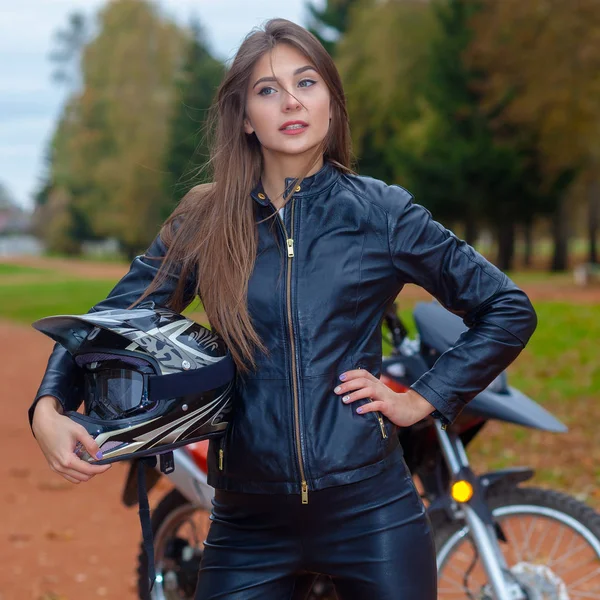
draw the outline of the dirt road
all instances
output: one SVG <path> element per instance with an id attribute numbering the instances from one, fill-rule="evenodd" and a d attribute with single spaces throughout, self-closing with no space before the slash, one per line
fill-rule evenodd
<path id="1" fill-rule="evenodd" d="M 0 369 L 0 397 L 3 402 L 3 418 L 0 425 L 1 486 L 0 503 L 0 600 L 90 600 L 95 599 L 134 600 L 137 543 L 141 536 L 137 510 L 124 508 L 119 499 L 126 472 L 124 463 L 115 464 L 108 472 L 82 484 L 70 484 L 50 470 L 30 431 L 26 413 L 43 373 L 52 343 L 31 328 L 2 322 L 0 326 L 0 343 L 3 359 Z M 166 483 L 150 495 L 151 504 L 169 488 Z"/>

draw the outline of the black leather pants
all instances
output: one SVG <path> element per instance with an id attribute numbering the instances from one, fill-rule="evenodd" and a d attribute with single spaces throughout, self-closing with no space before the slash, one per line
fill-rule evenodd
<path id="1" fill-rule="evenodd" d="M 299 495 L 234 493 L 217 489 L 213 502 L 211 521 L 201 565 L 195 599 L 266 600 L 287 600 L 292 597 L 296 575 L 303 573 L 323 573 L 331 576 L 340 600 L 435 600 L 437 584 L 435 551 L 431 524 L 402 457 L 384 472 L 363 481 L 309 492 L 309 504 L 302 505 Z"/>

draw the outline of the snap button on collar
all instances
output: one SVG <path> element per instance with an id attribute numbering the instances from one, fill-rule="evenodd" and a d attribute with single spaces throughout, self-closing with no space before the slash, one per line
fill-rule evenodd
<path id="1" fill-rule="evenodd" d="M 297 178 L 289 177 L 285 177 L 285 196 L 291 193 L 298 194 L 298 199 L 301 196 L 313 196 L 330 187 L 340 175 L 339 171 L 329 160 L 325 160 L 323 165 L 319 171 L 303 179 L 301 184 Z M 257 183 L 251 193 L 252 198 L 265 207 L 269 201 L 262 187 L 262 183 L 259 176 Z"/>

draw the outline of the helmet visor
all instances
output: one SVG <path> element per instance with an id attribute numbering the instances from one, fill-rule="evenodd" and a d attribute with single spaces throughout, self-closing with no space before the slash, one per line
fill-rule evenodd
<path id="1" fill-rule="evenodd" d="M 96 371 L 87 371 L 85 378 L 84 401 L 87 406 L 87 414 L 109 420 L 119 419 L 135 413 L 147 400 L 147 393 L 144 375 L 136 371 L 122 368 L 101 368 Z"/>

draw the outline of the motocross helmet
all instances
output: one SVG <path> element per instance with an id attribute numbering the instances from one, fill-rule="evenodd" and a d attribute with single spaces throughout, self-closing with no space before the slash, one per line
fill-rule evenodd
<path id="1" fill-rule="evenodd" d="M 80 444 L 76 451 L 82 459 L 99 464 L 166 453 L 177 447 L 196 441 L 224 435 L 232 405 L 235 371 L 235 364 L 222 338 L 201 325 L 171 310 L 146 302 L 133 309 L 110 309 L 79 315 L 63 315 L 47 317 L 34 322 L 33 326 L 65 347 L 82 371 L 83 379 L 80 389 L 84 412 L 69 411 L 64 414 L 84 427 L 95 439 L 102 453 L 100 461 L 91 457 Z"/>

